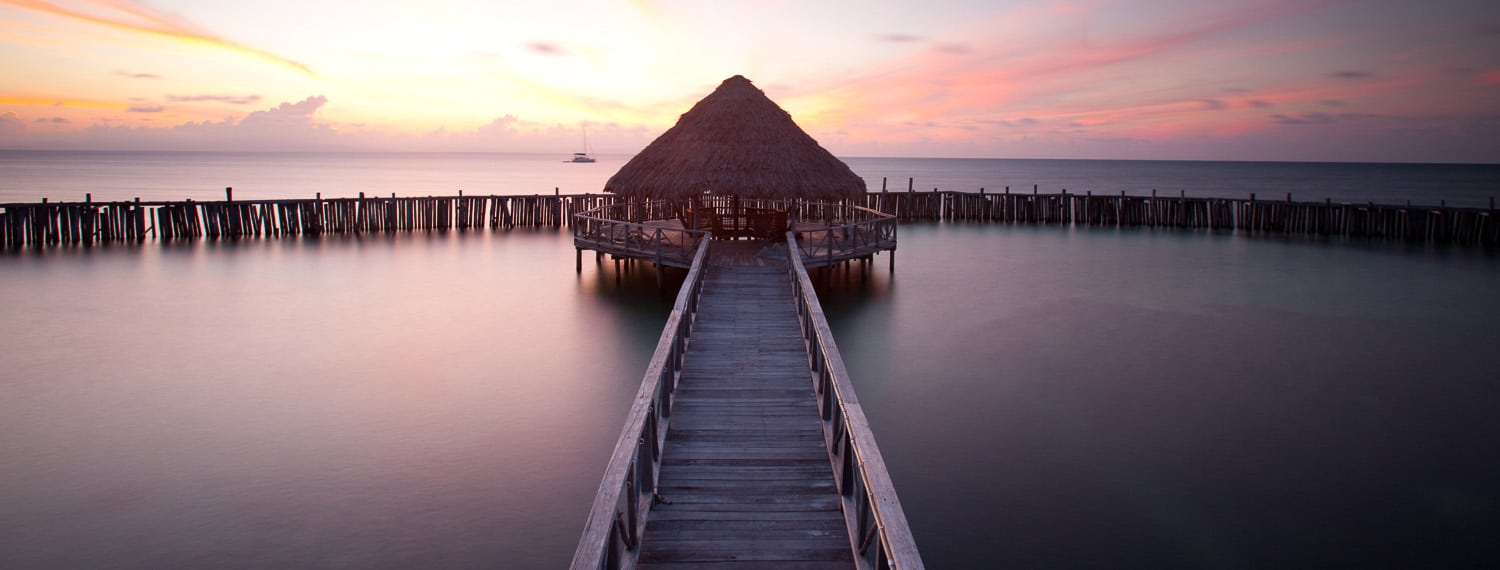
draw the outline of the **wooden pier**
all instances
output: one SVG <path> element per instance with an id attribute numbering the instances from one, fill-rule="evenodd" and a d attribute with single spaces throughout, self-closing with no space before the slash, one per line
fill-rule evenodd
<path id="1" fill-rule="evenodd" d="M 572 568 L 919 568 L 923 566 L 897 497 L 801 261 L 795 235 L 789 234 L 784 257 L 759 255 L 760 243 L 737 241 L 701 241 L 601 483 L 573 561 Z"/>
<path id="2" fill-rule="evenodd" d="M 582 272 L 584 250 L 593 250 L 598 258 L 607 253 L 616 261 L 641 260 L 653 263 L 657 270 L 658 284 L 663 283 L 663 268 L 668 267 L 688 268 L 699 241 L 724 238 L 719 232 L 686 227 L 682 220 L 688 217 L 684 203 L 669 201 L 640 201 L 603 206 L 575 214 L 573 224 L 576 270 Z M 857 260 L 870 261 L 877 253 L 890 252 L 892 268 L 897 241 L 897 221 L 894 216 L 863 207 L 846 204 L 805 201 L 745 200 L 753 208 L 777 213 L 781 219 L 781 233 L 790 230 L 806 267 L 828 267 Z M 734 240 L 735 233 L 729 239 L 746 243 L 764 244 L 769 240 Z"/>

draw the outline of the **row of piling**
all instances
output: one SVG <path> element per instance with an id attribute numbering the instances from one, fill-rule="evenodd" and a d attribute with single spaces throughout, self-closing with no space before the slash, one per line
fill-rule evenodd
<path id="1" fill-rule="evenodd" d="M 921 192 L 884 192 L 867 195 L 868 207 L 896 216 L 901 222 L 930 221 L 1024 223 L 1094 226 L 1161 227 L 1306 235 L 1359 237 L 1488 246 L 1500 245 L 1500 224 L 1496 221 L 1493 197 L 1488 208 L 1448 207 L 1444 201 L 1437 206 L 1354 203 L 1293 201 L 1289 193 L 1284 200 L 1258 200 L 1254 193 L 1247 199 L 1158 196 L 1154 190 L 1150 196 L 1077 194 L 1064 191 L 1057 194 L 1039 194 L 1034 186 L 1032 193 L 988 192 L 969 193 L 945 191 Z"/>
<path id="2" fill-rule="evenodd" d="M 143 241 L 149 238 L 165 240 L 371 233 L 424 230 L 564 227 L 571 224 L 572 215 L 610 202 L 613 196 L 587 195 L 472 196 L 386 197 L 328 198 L 234 201 L 232 189 L 226 189 L 225 201 L 163 201 L 93 202 L 91 194 L 82 202 L 49 202 L 0 205 L 0 247 L 13 248 Z"/>
<path id="3" fill-rule="evenodd" d="M 223 201 L 101 202 L 49 202 L 0 205 L 0 247 L 13 248 L 142 241 L 149 239 L 174 240 L 395 232 L 402 231 L 571 227 L 574 214 L 604 205 L 625 204 L 626 200 L 609 194 L 504 196 L 378 197 L 253 200 L 236 200 L 229 188 Z M 902 222 L 930 221 L 1047 224 L 1114 227 L 1161 227 L 1242 231 L 1254 234 L 1287 234 L 1358 237 L 1487 246 L 1500 245 L 1500 225 L 1495 222 L 1493 198 L 1489 208 L 1462 208 L 1364 203 L 1296 202 L 1288 194 L 1285 200 L 1210 198 L 1163 196 L 1096 195 L 1090 192 L 1041 194 L 1034 185 L 1030 193 L 941 191 L 871 192 L 860 205 L 892 215 Z"/>

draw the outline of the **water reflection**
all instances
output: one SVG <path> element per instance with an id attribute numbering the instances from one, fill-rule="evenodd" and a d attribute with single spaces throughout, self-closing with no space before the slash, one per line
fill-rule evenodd
<path id="1" fill-rule="evenodd" d="M 1500 557 L 1492 541 L 1500 506 L 1484 481 L 1500 476 L 1500 462 L 1482 449 L 1500 430 L 1482 404 L 1500 397 L 1487 366 L 1487 323 L 1500 314 L 1500 302 L 1486 291 L 1497 267 L 1485 253 L 1414 254 L 1402 246 L 1356 248 L 1193 232 L 1012 226 L 906 225 L 888 294 L 846 303 L 831 289 L 824 306 L 925 556 L 934 567 L 1017 566 L 1270 567 L 1468 565 Z"/>
<path id="2" fill-rule="evenodd" d="M 1491 408 L 1500 398 L 1490 355 L 1497 307 L 1494 253 L 1267 239 L 1201 232 L 930 224 L 903 226 L 894 273 L 883 256 L 868 267 L 814 274 L 819 294 L 925 556 L 931 566 L 1473 566 L 1496 560 L 1499 467 L 1489 445 L 1500 436 Z M 6 567 L 325 566 L 559 567 L 567 563 L 613 444 L 684 273 L 671 269 L 664 294 L 649 263 L 620 268 L 590 260 L 576 273 L 570 236 L 552 230 L 189 242 L 6 253 L 0 295 L 13 301 L 0 325 L 6 369 L 0 380 L 0 534 Z"/>
<path id="3" fill-rule="evenodd" d="M 196 566 L 251 565 L 402 567 L 433 565 L 448 567 L 555 567 L 565 564 L 664 315 L 653 284 L 643 297 L 635 285 L 582 293 L 575 289 L 570 244 L 556 232 L 452 233 L 197 242 L 70 251 L 10 259 L 1 287 L 9 299 L 29 299 L 4 321 L 8 371 L 0 397 L 0 505 L 8 567 Z"/>

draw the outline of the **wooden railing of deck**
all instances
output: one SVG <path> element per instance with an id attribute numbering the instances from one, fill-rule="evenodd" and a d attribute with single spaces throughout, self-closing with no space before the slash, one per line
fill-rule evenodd
<path id="1" fill-rule="evenodd" d="M 633 567 L 648 513 L 653 503 L 662 450 L 669 422 L 672 402 L 702 288 L 709 241 L 700 239 L 689 272 L 678 294 L 604 474 L 571 565 L 574 570 Z"/>
<path id="2" fill-rule="evenodd" d="M 688 268 L 695 251 L 710 232 L 671 226 L 666 223 L 677 220 L 683 215 L 678 204 L 668 201 L 632 202 L 603 206 L 575 214 L 573 218 L 574 242 L 580 253 L 583 248 L 614 255 L 652 259 L 659 266 L 664 264 Z"/>
<path id="3" fill-rule="evenodd" d="M 798 225 L 793 227 L 798 239 L 787 243 L 795 243 L 805 261 L 803 266 L 822 267 L 849 260 L 867 257 L 881 251 L 894 251 L 896 247 L 898 222 L 895 216 L 864 207 L 832 203 L 801 203 L 795 212 Z M 818 224 L 818 228 L 796 231 L 799 227 L 806 228 L 809 223 Z"/>
<path id="4" fill-rule="evenodd" d="M 836 481 L 843 500 L 843 510 L 855 558 L 860 568 L 883 569 L 920 569 L 924 566 L 883 459 L 869 426 L 802 260 L 795 235 L 788 232 L 789 270 L 803 335 L 808 347 L 810 368 L 822 420 L 825 438 Z"/>

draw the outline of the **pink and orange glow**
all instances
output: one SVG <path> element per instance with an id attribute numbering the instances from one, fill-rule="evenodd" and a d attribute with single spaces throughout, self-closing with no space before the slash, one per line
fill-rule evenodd
<path id="1" fill-rule="evenodd" d="M 866 2 L 699 2 L 644 0 L 632 2 L 228 2 L 196 0 L 0 0 L 0 148 L 264 150 L 359 150 L 572 152 L 585 125 L 596 152 L 638 151 L 724 78 L 739 73 L 751 78 L 827 148 L 840 155 L 1364 161 L 1495 162 L 1500 159 L 1500 5 L 1490 1 L 1228 1 L 1149 0 Z"/>

